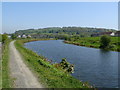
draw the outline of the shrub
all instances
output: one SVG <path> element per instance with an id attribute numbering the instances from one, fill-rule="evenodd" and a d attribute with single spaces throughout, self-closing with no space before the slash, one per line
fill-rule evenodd
<path id="1" fill-rule="evenodd" d="M 70 62 L 67 62 L 66 58 L 63 58 L 61 62 L 60 63 L 61 67 L 64 69 L 69 73 L 73 73 L 74 71 L 74 65 L 69 63 Z"/>
<path id="2" fill-rule="evenodd" d="M 5 42 L 8 38 L 7 34 L 3 34 L 2 37 L 2 43 L 6 43 Z"/>
<path id="3" fill-rule="evenodd" d="M 107 49 L 105 48 L 109 48 L 109 47 L 111 40 L 109 36 L 105 35 L 103 35 L 100 39 L 100 48 Z"/>
<path id="4" fill-rule="evenodd" d="M 12 34 L 11 37 L 12 39 L 16 39 L 18 37 L 14 34 Z"/>

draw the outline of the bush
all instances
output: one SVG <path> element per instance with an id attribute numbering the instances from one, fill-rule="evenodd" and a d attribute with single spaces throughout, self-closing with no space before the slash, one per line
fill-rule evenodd
<path id="1" fill-rule="evenodd" d="M 100 48 L 104 48 L 103 49 L 109 48 L 110 42 L 111 42 L 111 38 L 109 36 L 105 35 L 103 35 L 100 39 Z"/>
<path id="2" fill-rule="evenodd" d="M 61 67 L 64 69 L 69 73 L 73 73 L 74 71 L 74 65 L 69 63 L 70 62 L 67 62 L 66 58 L 63 58 L 61 62 L 60 63 Z"/>
<path id="3" fill-rule="evenodd" d="M 18 37 L 14 34 L 12 34 L 11 37 L 12 39 L 16 39 Z"/>
<path id="4" fill-rule="evenodd" d="M 6 43 L 5 42 L 8 38 L 7 34 L 3 34 L 2 37 L 2 43 Z"/>

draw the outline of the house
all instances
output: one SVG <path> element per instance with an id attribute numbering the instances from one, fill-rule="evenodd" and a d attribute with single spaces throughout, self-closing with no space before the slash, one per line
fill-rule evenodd
<path id="1" fill-rule="evenodd" d="M 111 36 L 115 36 L 115 33 L 113 32 L 109 35 Z"/>
<path id="2" fill-rule="evenodd" d="M 31 38 L 31 35 L 27 35 L 27 38 Z"/>
<path id="3" fill-rule="evenodd" d="M 21 35 L 18 35 L 17 38 L 21 38 Z"/>
<path id="4" fill-rule="evenodd" d="M 27 36 L 23 34 L 21 37 L 23 38 L 27 38 Z"/>

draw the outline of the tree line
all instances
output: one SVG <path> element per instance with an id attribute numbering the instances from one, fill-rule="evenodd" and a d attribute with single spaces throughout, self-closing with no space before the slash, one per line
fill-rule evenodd
<path id="1" fill-rule="evenodd" d="M 107 32 L 113 31 L 113 32 L 116 30 L 110 29 L 99 28 L 95 28 L 81 27 L 49 27 L 51 28 L 46 28 L 34 29 L 20 30 L 19 30 L 14 33 L 18 35 L 27 34 L 25 35 L 30 34 L 30 35 L 35 34 L 63 34 L 74 35 L 78 35 L 82 37 L 90 36 L 90 35 L 94 33 Z"/>

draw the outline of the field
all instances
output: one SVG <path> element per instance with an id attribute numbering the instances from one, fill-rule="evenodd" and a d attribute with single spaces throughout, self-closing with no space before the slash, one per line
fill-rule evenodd
<path id="1" fill-rule="evenodd" d="M 80 46 L 82 46 L 94 48 L 99 48 L 100 44 L 100 37 L 82 37 L 84 38 L 75 39 L 77 38 L 72 38 L 72 40 L 68 40 L 64 42 L 66 43 L 73 44 Z M 120 51 L 120 44 L 119 46 L 120 42 L 120 40 L 119 42 L 120 37 L 111 37 L 111 41 L 110 46 L 111 48 L 108 50 L 116 51 Z"/>
<path id="2" fill-rule="evenodd" d="M 35 73 L 39 80 L 45 87 L 54 88 L 86 88 L 90 87 L 89 85 L 78 80 L 73 77 L 69 74 L 65 72 L 64 71 L 59 69 L 54 66 L 54 64 L 50 64 L 50 62 L 46 61 L 47 60 L 43 57 L 38 55 L 32 51 L 23 47 L 23 44 L 26 42 L 33 41 L 35 40 L 17 40 L 15 43 L 15 45 L 17 49 L 21 53 L 23 58 L 24 58 L 24 61 L 33 72 Z M 39 63 L 38 61 L 39 59 Z"/>

